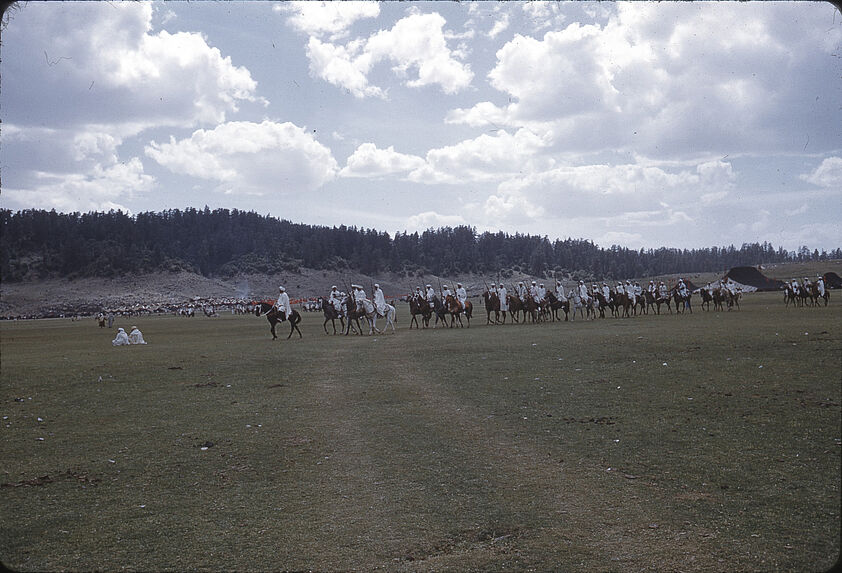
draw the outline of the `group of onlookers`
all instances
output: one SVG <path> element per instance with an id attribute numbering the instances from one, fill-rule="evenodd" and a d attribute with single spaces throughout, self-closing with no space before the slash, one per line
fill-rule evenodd
<path id="1" fill-rule="evenodd" d="M 112 346 L 147 344 L 145 341 L 141 332 L 137 326 L 133 326 L 131 331 L 128 335 L 123 328 L 118 328 L 117 334 L 115 338 L 112 342 Z"/>

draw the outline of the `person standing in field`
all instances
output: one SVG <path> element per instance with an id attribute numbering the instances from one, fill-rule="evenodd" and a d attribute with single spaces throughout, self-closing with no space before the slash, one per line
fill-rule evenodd
<path id="1" fill-rule="evenodd" d="M 501 283 L 497 289 L 497 293 L 501 312 L 508 312 L 509 308 L 508 305 L 507 294 L 507 290 L 503 284 Z"/>

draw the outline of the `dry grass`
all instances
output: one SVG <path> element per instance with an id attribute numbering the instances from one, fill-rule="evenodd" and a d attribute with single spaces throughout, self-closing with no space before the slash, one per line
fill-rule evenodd
<path id="1" fill-rule="evenodd" d="M 271 342 L 266 321 L 252 317 L 136 319 L 150 345 L 112 349 L 113 332 L 66 320 L 1 323 L 3 431 L 0 499 L 2 562 L 18 570 L 375 570 L 723 571 L 824 570 L 837 559 L 840 543 L 841 305 L 835 298 L 828 308 L 785 310 L 778 293 L 747 295 L 742 311 L 526 326 L 486 327 L 480 319 L 470 329 L 408 331 L 408 313 L 401 308 L 398 334 L 369 337 L 325 337 L 318 316 L 304 314 L 304 338 Z"/>

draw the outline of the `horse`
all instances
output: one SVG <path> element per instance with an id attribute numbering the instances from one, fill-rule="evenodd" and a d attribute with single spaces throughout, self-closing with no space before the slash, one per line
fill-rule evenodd
<path id="1" fill-rule="evenodd" d="M 710 311 L 710 305 L 713 300 L 713 296 L 706 288 L 701 288 L 699 292 L 700 297 L 702 300 L 700 307 L 704 310 Z"/>
<path id="2" fill-rule="evenodd" d="M 609 308 L 611 310 L 612 316 L 616 316 L 616 306 L 613 298 L 607 300 L 602 292 L 597 291 L 594 295 L 595 298 L 599 303 L 598 307 L 600 318 L 605 318 L 605 308 Z"/>
<path id="3" fill-rule="evenodd" d="M 448 310 L 446 306 L 441 301 L 438 296 L 434 296 L 433 299 L 432 309 L 435 316 L 434 328 L 436 328 L 440 320 L 446 326 L 448 326 L 447 319 Z"/>
<path id="4" fill-rule="evenodd" d="M 369 336 L 376 330 L 379 334 L 381 332 L 375 328 L 376 315 L 376 311 L 372 302 L 368 300 L 363 301 L 362 309 L 358 311 L 356 302 L 352 300 L 350 296 L 346 296 L 342 302 L 348 321 L 343 334 L 348 335 L 353 327 L 355 334 L 359 328 L 359 334 L 362 335 L 363 330 L 359 321 L 362 317 L 369 323 Z M 355 322 L 357 326 L 352 325 Z"/>
<path id="5" fill-rule="evenodd" d="M 650 309 L 654 312 L 656 312 L 656 297 L 653 291 L 646 290 L 641 294 L 644 298 L 647 310 L 646 311 L 646 315 Z"/>
<path id="6" fill-rule="evenodd" d="M 824 294 L 821 294 L 817 283 L 814 283 L 811 285 L 813 298 L 815 302 L 816 306 L 818 306 L 818 302 L 820 299 L 824 301 L 824 306 L 827 306 L 830 298 L 830 290 L 825 284 L 824 290 Z"/>
<path id="7" fill-rule="evenodd" d="M 516 295 L 508 294 L 506 298 L 507 298 L 507 305 L 512 318 L 512 322 L 518 323 L 520 322 L 519 317 L 520 312 L 523 311 L 525 312 L 521 299 Z"/>
<path id="8" fill-rule="evenodd" d="M 386 332 L 390 325 L 394 334 L 396 331 L 395 327 L 396 317 L 396 310 L 394 306 L 387 303 L 385 306 L 385 310 L 383 316 L 376 312 L 375 311 L 372 323 L 373 330 L 379 333 L 386 333 Z M 386 319 L 386 324 L 381 332 L 378 328 L 377 330 L 376 322 L 379 315 Z"/>
<path id="9" fill-rule="evenodd" d="M 657 309 L 657 314 L 660 315 L 660 308 L 662 304 L 666 304 L 668 311 L 672 314 L 671 302 L 671 298 L 669 294 L 665 296 L 661 294 L 661 291 L 659 291 L 656 300 L 655 298 L 655 302 Z"/>
<path id="10" fill-rule="evenodd" d="M 421 296 L 412 296 L 409 300 L 409 304 L 411 316 L 410 328 L 411 330 L 413 322 L 420 330 L 420 326 L 417 319 L 417 315 L 421 314 L 425 329 L 428 325 L 432 314 L 432 310 L 427 300 Z"/>
<path id="11" fill-rule="evenodd" d="M 632 304 L 631 299 L 627 293 L 623 292 L 624 293 L 617 293 L 613 298 L 615 299 L 615 303 L 617 307 L 618 315 L 620 314 L 620 309 L 622 309 L 622 317 L 630 317 L 630 311 Z"/>
<path id="12" fill-rule="evenodd" d="M 676 308 L 676 312 L 683 313 L 685 309 L 688 309 L 692 315 L 692 310 L 690 294 L 685 295 L 681 295 L 678 289 L 674 287 L 673 292 L 673 298 Z"/>
<path id="13" fill-rule="evenodd" d="M 344 318 L 339 311 L 338 312 L 332 303 L 323 297 L 319 297 L 319 302 L 325 318 L 323 325 L 326 334 L 329 334 L 326 327 L 328 321 L 332 321 L 333 332 L 334 336 L 336 334 L 335 321 L 338 317 L 340 321 L 342 332 L 345 329 Z"/>
<path id="14" fill-rule="evenodd" d="M 530 295 L 527 298 L 524 304 L 524 324 L 526 321 L 526 315 L 530 316 L 533 324 L 539 322 L 540 322 L 541 317 L 539 313 L 540 308 L 540 304 L 535 301 L 534 297 Z"/>
<path id="15" fill-rule="evenodd" d="M 726 289 L 726 293 L 728 305 L 728 310 L 731 311 L 733 306 L 736 306 L 738 311 L 740 308 L 739 301 L 741 297 L 741 292 L 732 293 L 732 292 Z"/>
<path id="16" fill-rule="evenodd" d="M 790 283 L 786 283 L 785 296 L 785 306 L 787 309 L 791 301 L 793 306 L 797 306 L 798 301 L 797 294 L 793 288 Z"/>
<path id="17" fill-rule="evenodd" d="M 559 309 L 563 311 L 565 316 L 564 321 L 568 321 L 569 307 L 569 302 L 566 298 L 564 301 L 559 300 L 552 292 L 548 292 L 546 299 L 548 304 L 547 308 L 549 309 L 551 318 L 553 321 L 557 320 L 561 320 L 558 314 Z"/>
<path id="18" fill-rule="evenodd" d="M 468 328 L 470 327 L 470 321 L 472 314 L 472 303 L 466 299 L 464 310 L 457 299 L 452 295 L 447 295 L 445 299 L 445 305 L 451 317 L 451 329 L 458 319 L 461 328 L 463 325 L 461 315 L 464 314 L 467 320 Z"/>
<path id="19" fill-rule="evenodd" d="M 498 296 L 496 293 L 492 293 L 486 290 L 482 295 L 484 301 L 487 314 L 487 324 L 498 324 L 500 323 L 499 316 L 500 312 L 500 301 Z M 492 322 L 490 316 L 493 311 L 495 314 L 495 318 L 493 323 Z M 505 321 L 505 312 L 504 314 L 504 323 Z"/>
<path id="20" fill-rule="evenodd" d="M 271 326 L 271 332 L 274 340 L 277 339 L 275 328 L 277 323 L 288 320 L 291 326 L 289 334 L 287 340 L 292 336 L 293 331 L 297 331 L 301 339 L 302 334 L 298 326 L 301 320 L 301 316 L 295 309 L 291 309 L 286 318 L 281 318 L 280 312 L 273 304 L 262 302 L 255 305 L 255 315 L 259 317 L 265 315 Z"/>

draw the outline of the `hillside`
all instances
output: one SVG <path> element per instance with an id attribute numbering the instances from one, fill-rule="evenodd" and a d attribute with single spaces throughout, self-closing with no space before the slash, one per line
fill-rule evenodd
<path id="1" fill-rule="evenodd" d="M 446 276 L 428 275 L 409 277 L 393 273 L 384 273 L 371 277 L 360 274 L 307 269 L 297 272 L 239 275 L 231 279 L 211 278 L 188 272 L 158 272 L 133 275 L 122 278 L 108 278 L 56 279 L 0 284 L 0 318 L 93 314 L 102 310 L 130 309 L 136 305 L 148 305 L 154 308 L 179 305 L 194 300 L 216 302 L 226 299 L 258 300 L 276 298 L 278 285 L 286 286 L 293 299 L 325 296 L 334 283 L 343 290 L 352 282 L 363 284 L 370 295 L 372 283 L 378 282 L 389 299 L 395 299 L 413 291 L 416 286 L 451 284 L 458 280 L 463 283 L 471 296 L 478 296 L 489 283 L 501 280 L 500 276 L 473 273 Z M 830 272 L 842 274 L 842 260 L 781 264 L 760 268 L 765 276 L 781 280 Z M 697 286 L 716 281 L 726 273 L 680 273 L 635 277 L 644 284 L 651 280 L 669 282 L 681 277 Z M 549 285 L 552 280 L 519 273 L 501 279 L 508 287 L 520 280 L 540 280 Z M 575 285 L 578 277 L 564 274 L 562 282 L 568 288 Z"/>

